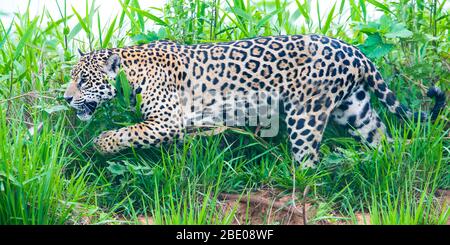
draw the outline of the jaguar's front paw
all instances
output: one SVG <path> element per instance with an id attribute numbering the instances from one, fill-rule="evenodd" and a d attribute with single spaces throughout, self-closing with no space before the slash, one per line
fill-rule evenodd
<path id="1" fill-rule="evenodd" d="M 102 133 L 97 137 L 95 138 L 93 143 L 95 147 L 100 153 L 105 154 L 112 154 L 118 152 L 120 149 L 119 145 L 119 141 L 116 136 L 116 132 L 112 131 L 107 131 Z"/>

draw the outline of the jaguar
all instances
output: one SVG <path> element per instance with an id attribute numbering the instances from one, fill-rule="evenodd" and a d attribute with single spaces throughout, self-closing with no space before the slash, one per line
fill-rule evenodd
<path id="1" fill-rule="evenodd" d="M 278 102 L 283 109 L 293 156 L 298 163 L 306 167 L 314 167 L 319 160 L 319 150 L 325 128 L 330 120 L 345 127 L 352 136 L 369 145 L 378 146 L 383 137 L 390 139 L 389 132 L 370 102 L 371 92 L 392 113 L 403 119 L 414 120 L 435 119 L 445 106 L 445 93 L 433 85 L 427 95 L 436 99 L 430 115 L 414 113 L 406 106 L 400 103 L 375 66 L 358 48 L 343 41 L 322 35 L 310 34 L 261 37 L 228 42 L 206 44 L 184 45 L 169 41 L 158 41 L 141 45 L 99 50 L 84 54 L 80 52 L 80 59 L 72 69 L 70 82 L 64 95 L 65 100 L 76 110 L 79 120 L 89 120 L 100 105 L 116 97 L 117 91 L 110 81 L 116 78 L 120 71 L 124 72 L 135 95 L 140 94 L 142 122 L 129 126 L 101 133 L 94 141 L 96 147 L 101 153 L 108 154 L 116 153 L 129 147 L 146 148 L 170 142 L 187 134 L 187 128 L 193 125 L 222 125 L 232 118 L 242 119 L 238 123 L 259 122 L 251 116 L 276 113 Z M 260 99 L 242 101 L 233 97 L 243 98 L 249 95 Z M 269 106 L 264 110 L 259 110 L 257 106 Z"/>

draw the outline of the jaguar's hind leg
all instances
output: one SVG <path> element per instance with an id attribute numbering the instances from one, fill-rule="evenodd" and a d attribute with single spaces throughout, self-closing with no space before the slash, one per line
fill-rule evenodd
<path id="1" fill-rule="evenodd" d="M 334 121 L 341 125 L 349 127 L 349 133 L 355 137 L 356 139 L 373 146 L 378 146 L 383 136 L 385 136 L 387 131 L 385 126 L 379 117 L 376 111 L 371 108 L 369 93 L 362 87 L 361 87 L 332 112 L 331 116 Z"/>
<path id="2" fill-rule="evenodd" d="M 287 114 L 286 118 L 287 126 L 294 158 L 299 163 L 300 163 L 305 167 L 313 167 L 319 162 L 319 151 L 322 138 L 329 116 L 329 110 L 325 108 L 318 110 L 314 110 L 312 103 L 307 105 L 293 108 L 288 105 L 286 110 Z"/>

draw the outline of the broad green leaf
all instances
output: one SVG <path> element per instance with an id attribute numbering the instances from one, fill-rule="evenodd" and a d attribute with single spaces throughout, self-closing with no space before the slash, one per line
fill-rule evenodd
<path id="1" fill-rule="evenodd" d="M 391 29 L 394 24 L 394 23 L 390 17 L 386 15 L 383 15 L 379 20 L 379 31 L 382 33 L 387 33 Z"/>
<path id="2" fill-rule="evenodd" d="M 359 25 L 355 26 L 355 30 L 357 30 L 364 33 L 368 34 L 372 34 L 379 31 L 380 24 L 374 22 L 370 22 L 366 24 L 357 24 Z"/>
<path id="3" fill-rule="evenodd" d="M 397 23 L 391 27 L 391 30 L 387 33 L 385 35 L 386 38 L 408 38 L 412 36 L 413 34 L 412 32 L 407 29 L 405 24 L 401 23 Z"/>
<path id="4" fill-rule="evenodd" d="M 359 46 L 363 53 L 364 52 L 369 58 L 373 59 L 377 59 L 386 55 L 387 54 L 393 49 L 394 45 L 390 44 L 384 43 L 379 33 L 375 33 L 377 34 L 370 34 L 366 40 L 365 43 Z"/>
<path id="5" fill-rule="evenodd" d="M 109 166 L 107 168 L 111 173 L 114 176 L 119 176 L 124 174 L 127 170 L 128 169 L 124 166 L 120 164 L 113 162 L 108 161 Z"/>

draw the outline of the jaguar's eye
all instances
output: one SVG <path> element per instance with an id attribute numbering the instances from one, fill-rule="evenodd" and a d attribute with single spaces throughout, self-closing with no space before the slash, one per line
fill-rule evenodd
<path id="1" fill-rule="evenodd" d="M 80 77 L 78 84 L 78 87 L 80 87 L 84 85 L 87 81 L 87 78 L 83 77 Z"/>

